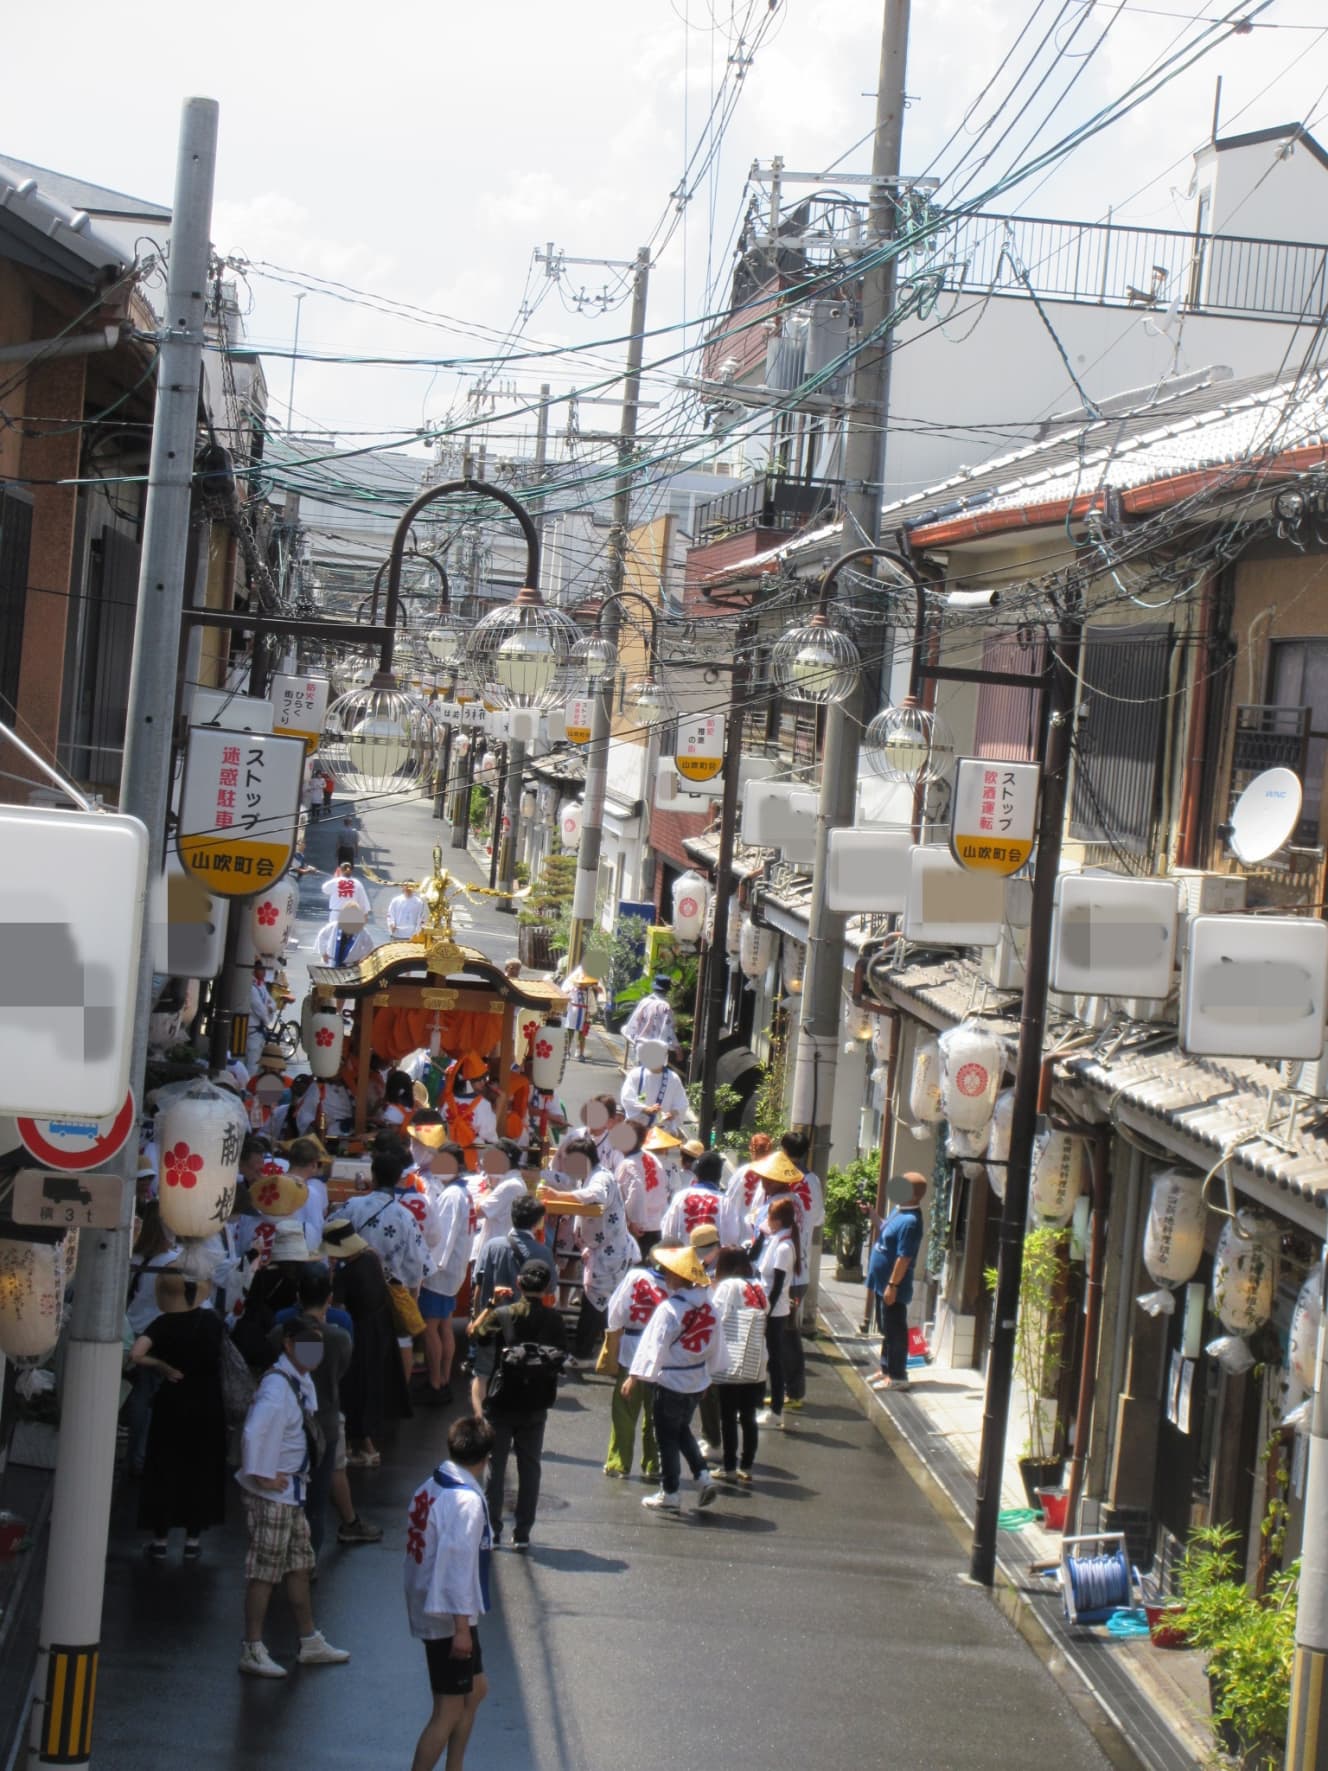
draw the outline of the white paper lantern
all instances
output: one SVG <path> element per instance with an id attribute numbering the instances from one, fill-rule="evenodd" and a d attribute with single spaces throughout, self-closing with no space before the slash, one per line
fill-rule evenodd
<path id="1" fill-rule="evenodd" d="M 1312 1392 L 1316 1386 L 1319 1335 L 1322 1316 L 1319 1273 L 1316 1269 L 1307 1277 L 1298 1295 L 1291 1322 L 1288 1349 L 1288 1369 L 1293 1380 L 1306 1392 Z"/>
<path id="2" fill-rule="evenodd" d="M 60 1331 L 66 1276 L 64 1243 L 50 1244 L 0 1239 L 0 1352 L 10 1359 L 42 1359 L 56 1346 Z"/>
<path id="3" fill-rule="evenodd" d="M 159 1154 L 159 1198 L 162 1220 L 178 1238 L 203 1238 L 216 1233 L 230 1214 L 235 1197 L 239 1151 L 248 1126 L 244 1110 L 237 1096 L 200 1079 L 164 1103 L 156 1119 L 156 1141 Z"/>
<path id="4" fill-rule="evenodd" d="M 774 953 L 774 932 L 767 927 L 755 925 L 750 918 L 744 918 L 740 937 L 739 964 L 744 977 L 753 981 L 763 979 L 768 970 Z"/>
<path id="5" fill-rule="evenodd" d="M 873 1057 L 879 1063 L 887 1062 L 893 1049 L 895 1023 L 893 1017 L 886 1015 L 872 1016 L 871 1043 Z"/>
<path id="6" fill-rule="evenodd" d="M 336 1076 L 341 1068 L 344 1046 L 344 1022 L 341 1010 L 334 1002 L 321 1002 L 312 993 L 305 998 L 301 1014 L 302 1041 L 313 1077 L 326 1081 Z"/>
<path id="7" fill-rule="evenodd" d="M 520 1065 L 532 1052 L 535 1039 L 544 1026 L 543 1018 L 537 1009 L 517 1009 L 514 1036 L 514 1060 Z"/>
<path id="8" fill-rule="evenodd" d="M 708 882 L 697 872 L 690 870 L 677 877 L 672 889 L 672 925 L 674 933 L 681 942 L 692 943 L 699 941 L 704 927 L 709 898 Z"/>
<path id="9" fill-rule="evenodd" d="M 1003 1201 L 1005 1194 L 1013 1112 L 1015 1098 L 1013 1089 L 1005 1089 L 997 1096 L 989 1128 L 987 1148 L 987 1173 L 989 1182 L 998 1199 Z"/>
<path id="10" fill-rule="evenodd" d="M 1276 1283 L 1278 1232 L 1272 1221 L 1251 1211 L 1240 1211 L 1234 1220 L 1228 1220 L 1221 1233 L 1215 1257 L 1212 1290 L 1213 1311 L 1232 1334 L 1247 1335 L 1263 1325 L 1271 1314 Z"/>
<path id="11" fill-rule="evenodd" d="M 558 832 L 563 851 L 571 851 L 577 849 L 581 837 L 583 809 L 580 801 L 567 801 L 561 806 L 558 816 Z"/>
<path id="12" fill-rule="evenodd" d="M 1004 1071 L 1005 1057 L 1004 1041 L 980 1023 L 962 1023 L 941 1036 L 938 1042 L 942 1062 L 941 1091 L 944 1115 L 951 1125 L 967 1131 L 984 1130 L 989 1123 Z"/>
<path id="13" fill-rule="evenodd" d="M 1158 1286 L 1176 1286 L 1191 1280 L 1203 1256 L 1206 1207 L 1203 1202 L 1201 1177 L 1166 1168 L 1153 1178 L 1143 1246 L 1143 1262 L 1150 1277 Z"/>
<path id="14" fill-rule="evenodd" d="M 533 1086 L 544 1093 L 556 1088 L 562 1078 L 571 1030 L 561 1026 L 544 1026 L 533 1042 L 531 1071 Z"/>
<path id="15" fill-rule="evenodd" d="M 985 1166 L 982 1160 L 987 1147 L 989 1126 L 977 1131 L 968 1131 L 951 1124 L 947 1133 L 947 1150 L 950 1157 L 961 1164 L 963 1174 L 970 1180 L 980 1179 L 985 1173 Z"/>
<path id="16" fill-rule="evenodd" d="M 915 1049 L 909 1092 L 909 1111 L 912 1122 L 925 1125 L 937 1123 L 943 1116 L 941 1089 L 942 1062 L 937 1042 L 934 1038 L 919 1041 Z"/>
<path id="17" fill-rule="evenodd" d="M 1083 1190 L 1084 1174 L 1088 1157 L 1088 1145 L 1084 1139 L 1050 1128 L 1036 1141 L 1030 1185 L 1030 1213 L 1037 1221 L 1059 1227 L 1066 1225 L 1072 1217 L 1075 1204 Z"/>
<path id="18" fill-rule="evenodd" d="M 731 960 L 739 957 L 742 931 L 744 924 L 743 913 L 735 895 L 730 900 L 727 916 L 725 942 L 726 953 Z"/>
<path id="19" fill-rule="evenodd" d="M 801 994 L 806 960 L 806 948 L 800 943 L 785 937 L 782 944 L 781 965 L 781 976 L 784 987 L 789 994 L 796 996 Z"/>
<path id="20" fill-rule="evenodd" d="M 252 901 L 250 911 L 250 935 L 255 956 L 271 961 L 283 957 L 298 900 L 298 889 L 293 879 L 284 876 Z"/>

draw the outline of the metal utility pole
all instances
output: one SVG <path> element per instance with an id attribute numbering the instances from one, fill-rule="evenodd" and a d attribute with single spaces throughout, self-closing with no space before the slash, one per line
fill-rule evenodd
<path id="1" fill-rule="evenodd" d="M 733 666 L 724 764 L 718 851 L 715 876 L 713 933 L 705 964 L 701 1023 L 697 1040 L 698 1066 L 701 1094 L 698 1119 L 700 1139 L 709 1145 L 714 1127 L 718 1046 L 729 968 L 727 949 L 727 925 L 734 891 L 733 860 L 742 751 L 741 736 L 749 673 L 746 654 L 752 638 L 744 623 L 737 642 L 738 661 Z"/>
<path id="2" fill-rule="evenodd" d="M 162 322 L 119 809 L 143 821 L 150 840 L 149 878 L 162 873 L 171 776 L 173 703 L 179 657 L 210 261 L 210 232 L 219 107 L 211 99 L 191 98 L 184 103 L 173 200 L 166 305 Z M 122 1360 L 122 1336 L 135 1196 L 137 1149 L 133 1140 L 116 1165 L 124 1184 L 119 1228 L 84 1233 L 64 1355 L 62 1406 L 30 1738 L 30 1764 L 86 1765 L 90 1759 Z M 150 925 L 144 935 L 134 1016 L 130 1074 L 137 1084 L 144 1074 L 155 946 Z"/>
<path id="3" fill-rule="evenodd" d="M 841 1020 L 846 916 L 829 908 L 826 899 L 829 832 L 855 822 L 860 734 L 881 704 L 881 656 L 890 652 L 884 635 L 878 657 L 865 659 L 859 696 L 826 708 L 811 898 L 808 915 L 809 938 L 796 1051 L 792 1103 L 792 1122 L 810 1138 L 808 1166 L 823 1179 L 829 1166 L 832 1111 Z M 876 543 L 883 500 L 892 339 L 885 326 L 896 305 L 896 262 L 893 254 L 863 274 L 862 333 L 867 342 L 854 361 L 853 397 L 846 411 L 844 526 L 845 546 Z M 900 172 L 910 0 L 885 0 L 869 213 L 869 250 L 877 251 L 894 239 L 898 218 L 896 200 Z M 809 1284 L 802 1308 L 804 1324 L 815 1326 L 821 1252 L 818 1240 L 809 1261 Z"/>
<path id="4" fill-rule="evenodd" d="M 975 1581 L 990 1587 L 994 1579 L 1005 1448 L 1015 1356 L 1022 1259 L 1043 1059 L 1053 898 L 1059 870 L 1066 806 L 1077 678 L 1082 637 L 1082 617 L 1078 605 L 1064 617 L 1048 661 L 1038 829 L 1004 1200 L 1002 1209 L 991 1342 L 987 1373 L 970 1573 Z"/>
<path id="5" fill-rule="evenodd" d="M 1328 1245 L 1321 1259 L 1321 1313 L 1305 1487 L 1304 1522 L 1288 1735 L 1285 1761 L 1286 1771 L 1328 1771 L 1328 1607 Z"/>
<path id="6" fill-rule="evenodd" d="M 650 260 L 649 248 L 641 247 L 636 258 L 621 425 L 618 444 L 619 468 L 614 500 L 609 565 L 609 599 L 600 631 L 616 651 L 620 625 L 619 604 L 614 600 L 623 589 L 631 507 L 632 463 L 637 426 Z M 581 962 L 587 931 L 595 917 L 613 700 L 617 681 L 616 667 L 608 672 L 593 696 L 591 737 L 588 749 L 581 832 L 572 907 L 567 965 L 569 971 Z"/>

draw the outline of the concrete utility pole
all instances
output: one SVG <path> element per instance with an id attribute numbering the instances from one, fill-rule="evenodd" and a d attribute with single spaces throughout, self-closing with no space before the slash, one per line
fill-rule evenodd
<path id="1" fill-rule="evenodd" d="M 1296 1624 L 1296 1640 L 1285 1765 L 1287 1771 L 1328 1771 L 1328 1572 L 1328 1246 L 1321 1260 L 1321 1314 L 1305 1490 L 1304 1524 Z"/>
<path id="2" fill-rule="evenodd" d="M 496 852 L 500 853 L 499 888 L 508 895 L 497 900 L 495 908 L 514 915 L 517 907 L 511 895 L 516 888 L 516 869 L 521 850 L 520 806 L 527 749 L 526 740 L 511 737 L 507 747 L 507 770 L 502 798 L 506 808 L 507 831 L 505 836 L 495 827 Z M 533 467 L 534 484 L 539 488 L 544 482 L 549 430 L 550 384 L 541 384 Z M 542 541 L 544 526 L 544 510 L 542 496 L 532 516 Z"/>
<path id="3" fill-rule="evenodd" d="M 569 971 L 581 961 L 587 932 L 595 917 L 613 701 L 617 682 L 617 665 L 604 676 L 593 697 L 591 737 L 587 752 L 586 779 L 567 962 Z M 631 508 L 632 462 L 637 425 L 650 261 L 649 248 L 641 247 L 636 258 L 621 425 L 618 444 L 619 470 L 615 492 L 609 564 L 609 595 L 612 600 L 623 590 Z M 616 651 L 620 624 L 619 604 L 610 600 L 600 632 Z"/>
<path id="4" fill-rule="evenodd" d="M 826 900 L 829 831 L 855 822 L 860 732 L 881 707 L 882 669 L 880 656 L 864 660 L 860 692 L 842 705 L 829 705 L 825 715 L 808 944 L 794 1072 L 791 1119 L 810 1139 L 808 1166 L 824 1180 L 829 1162 L 832 1111 L 841 1019 L 846 915 L 829 909 Z M 877 543 L 883 499 L 892 340 L 887 331 L 863 348 L 854 363 L 853 397 L 846 412 L 844 546 Z M 885 0 L 869 213 L 869 250 L 879 250 L 896 234 L 910 0 Z M 893 255 L 863 275 L 862 334 L 869 340 L 885 323 L 896 305 L 896 262 Z M 814 1325 L 819 1281 L 820 1241 L 809 1262 L 809 1284 L 803 1307 L 803 1323 Z"/>
<path id="5" fill-rule="evenodd" d="M 161 335 L 119 809 L 142 820 L 150 836 L 149 878 L 161 875 L 171 775 L 173 708 L 181 629 L 210 262 L 210 226 L 219 110 L 216 101 L 192 97 L 183 108 L 170 234 L 168 283 Z M 62 1407 L 30 1739 L 30 1764 L 86 1765 L 90 1759 L 122 1360 L 122 1337 L 135 1197 L 136 1139 L 115 1165 L 125 1181 L 119 1229 L 84 1233 L 64 1358 Z M 144 1073 L 152 989 L 154 944 L 150 925 L 145 929 L 135 1010 L 130 1074 L 137 1086 Z"/>

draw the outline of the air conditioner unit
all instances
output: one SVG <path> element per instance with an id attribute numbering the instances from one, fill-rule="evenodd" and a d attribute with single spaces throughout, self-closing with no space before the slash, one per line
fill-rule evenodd
<path id="1" fill-rule="evenodd" d="M 1003 927 L 994 946 L 980 949 L 982 976 L 988 985 L 997 990 L 1022 990 L 1024 982 L 1027 928 L 1014 929 Z"/>
<path id="2" fill-rule="evenodd" d="M 1178 1020 L 1178 994 L 1174 992 L 1168 998 L 1161 1000 L 1154 998 L 1133 997 L 1121 999 L 1120 1005 L 1122 1013 L 1129 1019 L 1137 1022 L 1171 1026 L 1176 1025 Z"/>
<path id="3" fill-rule="evenodd" d="M 1180 893 L 1180 913 L 1182 917 L 1204 914 L 1222 914 L 1242 911 L 1246 906 L 1247 880 L 1242 876 L 1192 869 L 1176 869 L 1168 876 L 1176 880 Z"/>

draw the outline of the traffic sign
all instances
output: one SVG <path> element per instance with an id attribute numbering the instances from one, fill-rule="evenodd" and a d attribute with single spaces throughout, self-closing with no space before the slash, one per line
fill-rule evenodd
<path id="1" fill-rule="evenodd" d="M 580 747 L 590 743 L 593 717 L 593 698 L 589 695 L 579 695 L 570 699 L 565 710 L 565 734 L 568 741 Z"/>
<path id="2" fill-rule="evenodd" d="M 703 782 L 716 779 L 723 767 L 726 733 L 726 723 L 722 715 L 683 716 L 678 723 L 675 751 L 675 764 L 678 774 L 690 781 Z"/>
<path id="3" fill-rule="evenodd" d="M 113 1229 L 119 1227 L 124 1181 L 117 1175 L 85 1173 L 74 1175 L 37 1169 L 23 1169 L 15 1177 L 12 1199 L 12 1216 L 15 1223 L 63 1230 L 88 1228 Z"/>
<path id="4" fill-rule="evenodd" d="M 1034 844 L 1040 770 L 1038 764 L 985 758 L 963 758 L 958 761 L 952 805 L 950 849 L 955 860 L 966 870 L 1010 876 L 1029 860 Z"/>
<path id="5" fill-rule="evenodd" d="M 136 1104 L 131 1090 L 117 1114 L 106 1116 L 17 1117 L 15 1122 L 19 1137 L 25 1149 L 39 1162 L 50 1168 L 67 1172 L 81 1172 L 95 1169 L 112 1158 L 123 1148 L 136 1124 Z"/>

